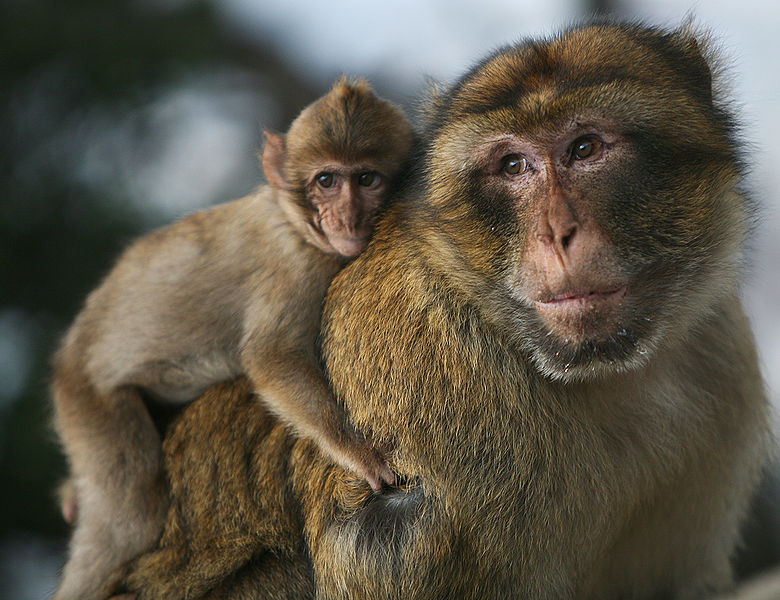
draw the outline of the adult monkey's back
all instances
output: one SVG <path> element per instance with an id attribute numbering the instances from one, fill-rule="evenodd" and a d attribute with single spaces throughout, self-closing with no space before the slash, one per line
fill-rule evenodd
<path id="1" fill-rule="evenodd" d="M 358 426 L 393 448 L 394 467 L 409 481 L 408 491 L 380 496 L 362 510 L 311 529 L 310 543 L 321 598 L 701 598 L 728 587 L 740 524 L 764 459 L 769 425 L 752 338 L 736 290 L 750 210 L 742 194 L 741 155 L 733 123 L 713 88 L 711 72 L 700 41 L 690 32 L 607 25 L 574 29 L 551 41 L 525 43 L 496 52 L 435 99 L 429 115 L 428 147 L 418 188 L 388 214 L 367 252 L 341 274 L 331 289 L 325 311 L 324 355 L 334 389 Z"/>

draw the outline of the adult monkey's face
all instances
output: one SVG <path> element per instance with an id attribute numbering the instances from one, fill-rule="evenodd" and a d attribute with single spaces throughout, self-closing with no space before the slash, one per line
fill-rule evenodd
<path id="1" fill-rule="evenodd" d="M 458 81 L 449 92 L 437 99 L 431 113 L 431 141 L 427 175 L 431 203 L 440 215 L 441 225 L 472 269 L 504 292 L 496 311 L 513 320 L 517 336 L 539 369 L 555 379 L 582 379 L 637 367 L 664 343 L 675 343 L 732 288 L 745 228 L 745 202 L 734 190 L 740 177 L 738 155 L 730 121 L 712 100 L 710 71 L 695 38 L 685 31 L 668 34 L 622 26 L 595 26 L 572 30 L 547 43 L 529 43 L 498 51 Z"/>

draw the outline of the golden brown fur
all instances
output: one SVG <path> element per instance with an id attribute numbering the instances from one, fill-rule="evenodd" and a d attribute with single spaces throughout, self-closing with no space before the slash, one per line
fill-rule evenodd
<path id="1" fill-rule="evenodd" d="M 211 384 L 246 374 L 267 405 L 300 435 L 312 439 L 333 460 L 365 477 L 376 488 L 395 479 L 380 451 L 355 432 L 332 397 L 314 354 L 322 301 L 332 276 L 367 244 L 375 220 L 413 142 L 413 132 L 399 109 L 375 96 L 367 83 L 342 80 L 323 98 L 305 109 L 287 136 L 268 134 L 263 163 L 270 183 L 252 196 L 206 210 L 140 239 L 126 251 L 103 283 L 90 295 L 55 358 L 53 385 L 56 427 L 70 463 L 74 492 L 64 498 L 63 511 L 78 519 L 57 600 L 94 598 L 112 570 L 154 543 L 162 527 L 168 502 L 160 465 L 160 441 L 146 404 L 180 405 L 201 395 Z M 363 135 L 375 135 L 378 127 L 394 145 L 390 148 L 366 143 Z"/>
<path id="2" fill-rule="evenodd" d="M 293 495 L 260 515 L 230 510 L 252 533 L 260 559 L 225 568 L 226 582 L 269 585 L 259 597 L 283 597 L 291 588 L 317 600 L 378 599 L 703 599 L 732 585 L 730 559 L 739 540 L 739 527 L 765 458 L 768 436 L 767 409 L 751 334 L 738 297 L 737 281 L 749 210 L 741 191 L 740 153 L 731 117 L 714 94 L 701 42 L 688 31 L 668 32 L 625 24 L 578 27 L 548 41 L 532 41 L 497 51 L 436 98 L 428 115 L 427 152 L 415 183 L 384 217 L 369 248 L 336 277 L 328 293 L 323 323 L 323 354 L 333 389 L 359 430 L 387 446 L 404 486 L 372 496 L 367 484 L 324 462 L 307 441 L 296 441 L 287 456 L 268 456 L 262 467 L 276 475 L 256 486 L 243 474 L 237 495 L 270 501 L 281 487 Z M 183 473 L 171 453 L 170 472 L 182 506 L 215 492 L 234 467 L 225 468 L 216 478 Z M 312 568 L 276 579 L 277 570 L 247 570 L 262 564 L 269 546 L 283 550 L 303 538 L 306 548 L 289 563 Z M 141 596 L 166 580 L 164 563 L 151 553 L 147 571 L 129 587 Z M 183 534 L 221 540 L 221 522 L 204 513 Z M 203 452 L 196 424 L 177 430 L 175 443 Z M 509 174 L 505 156 L 527 157 L 528 169 Z M 228 442 L 235 452 L 259 441 L 251 437 Z M 269 520 L 298 524 L 282 533 L 265 523 Z M 231 392 L 223 390 L 207 411 L 217 410 Z M 221 598 L 245 598 L 240 591 L 213 592 Z M 157 598 L 184 598 L 180 588 Z M 197 573 L 202 556 L 187 555 Z M 228 432 L 216 430 L 213 439 L 223 444 Z M 595 144 L 574 159 L 578 144 Z"/>
<path id="3" fill-rule="evenodd" d="M 246 379 L 213 387 L 172 425 L 164 445 L 164 467 L 171 483 L 170 494 L 174 501 L 169 508 L 165 529 L 156 549 L 115 574 L 107 590 L 114 592 L 118 581 L 125 577 L 122 587 L 138 591 L 138 599 L 221 597 L 230 592 L 231 597 L 245 597 L 237 590 L 251 590 L 259 597 L 270 589 L 276 590 L 276 597 L 298 598 L 312 589 L 313 571 L 305 556 L 300 509 L 287 476 L 295 464 L 291 453 L 296 442 L 285 425 L 276 419 L 250 394 L 251 388 Z M 195 438 L 205 443 L 193 444 Z M 278 590 L 284 584 L 284 595 Z"/>
<path id="4" fill-rule="evenodd" d="M 420 520 L 395 529 L 395 545 L 361 553 L 360 535 L 334 523 L 312 549 L 316 575 L 328 598 L 357 598 L 360 594 L 335 592 L 369 582 L 369 598 L 506 598 L 508 592 L 526 598 L 698 598 L 728 587 L 740 523 L 763 461 L 767 431 L 767 409 L 751 335 L 735 290 L 748 209 L 739 189 L 739 156 L 731 121 L 710 96 L 710 72 L 693 35 L 632 27 L 599 26 L 576 29 L 548 42 L 532 42 L 498 51 L 458 81 L 433 111 L 420 205 L 399 204 L 383 223 L 369 251 L 339 276 L 330 289 L 325 314 L 325 358 L 333 387 L 357 425 L 394 448 L 397 472 L 421 481 Z M 548 320 L 539 307 L 558 298 L 548 287 L 577 292 L 583 280 L 584 291 L 624 286 L 623 296 L 609 307 L 588 299 L 600 318 L 592 324 L 587 308 Z M 493 171 L 492 159 L 526 152 L 532 166 L 522 180 Z M 591 162 L 572 160 L 568 140 L 602 138 L 603 154 Z M 569 247 L 563 236 L 544 233 L 546 226 L 577 232 Z M 548 265 L 549 245 L 563 259 Z"/>

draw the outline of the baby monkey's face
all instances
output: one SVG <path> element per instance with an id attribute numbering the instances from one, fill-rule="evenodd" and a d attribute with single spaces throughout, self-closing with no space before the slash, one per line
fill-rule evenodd
<path id="1" fill-rule="evenodd" d="M 307 187 L 308 195 L 314 209 L 314 226 L 327 240 L 330 246 L 338 253 L 347 258 L 355 257 L 364 250 L 372 234 L 378 212 L 385 202 L 388 189 L 388 178 L 371 164 L 348 164 L 328 163 L 315 170 Z"/>

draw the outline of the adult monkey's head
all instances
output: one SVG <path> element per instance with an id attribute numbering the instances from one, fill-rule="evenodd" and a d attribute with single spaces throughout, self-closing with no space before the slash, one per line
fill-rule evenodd
<path id="1" fill-rule="evenodd" d="M 429 205 L 433 209 L 435 234 L 446 238 L 469 275 L 460 281 L 478 294 L 480 286 L 500 293 L 483 306 L 493 318 L 512 321 L 518 339 L 541 371 L 555 379 L 584 379 L 641 365 L 662 345 L 676 343 L 733 288 L 749 210 L 737 189 L 741 178 L 739 152 L 730 118 L 713 97 L 711 71 L 699 40 L 688 30 L 665 32 L 634 26 L 596 25 L 571 30 L 544 43 L 530 42 L 496 51 L 434 100 L 428 115 L 429 159 L 425 166 Z"/>

